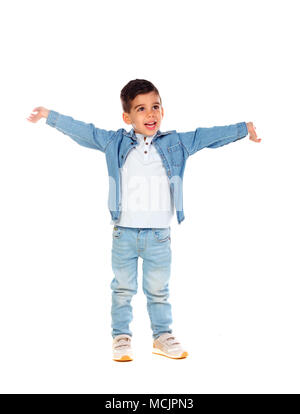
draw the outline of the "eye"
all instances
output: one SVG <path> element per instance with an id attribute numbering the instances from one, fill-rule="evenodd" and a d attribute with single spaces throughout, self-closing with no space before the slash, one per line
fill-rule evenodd
<path id="1" fill-rule="evenodd" d="M 159 109 L 159 105 L 154 105 L 154 108 Z"/>
<path id="2" fill-rule="evenodd" d="M 139 112 L 140 109 L 144 109 L 144 107 L 140 107 L 138 110 Z"/>

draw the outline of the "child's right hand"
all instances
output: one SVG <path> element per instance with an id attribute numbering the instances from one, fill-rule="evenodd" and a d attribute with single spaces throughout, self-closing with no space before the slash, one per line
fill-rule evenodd
<path id="1" fill-rule="evenodd" d="M 42 118 L 47 118 L 49 114 L 50 111 L 49 110 L 45 108 L 40 106 L 41 107 L 38 107 L 34 108 L 30 116 L 27 118 L 26 119 L 31 122 L 35 123 L 41 119 Z M 35 114 L 33 113 L 38 112 Z"/>

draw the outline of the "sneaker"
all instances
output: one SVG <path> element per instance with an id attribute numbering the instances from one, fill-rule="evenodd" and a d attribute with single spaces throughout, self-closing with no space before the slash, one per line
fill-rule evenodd
<path id="1" fill-rule="evenodd" d="M 154 340 L 153 347 L 153 354 L 162 355 L 171 358 L 176 359 L 180 359 L 185 358 L 188 356 L 188 352 L 183 349 L 181 345 L 172 334 L 168 333 L 164 333 Z"/>
<path id="2" fill-rule="evenodd" d="M 113 360 L 120 362 L 132 361 L 133 359 L 132 355 L 131 342 L 131 336 L 130 336 L 126 334 L 122 334 L 117 336 L 113 339 L 113 346 L 112 344 L 113 352 Z"/>

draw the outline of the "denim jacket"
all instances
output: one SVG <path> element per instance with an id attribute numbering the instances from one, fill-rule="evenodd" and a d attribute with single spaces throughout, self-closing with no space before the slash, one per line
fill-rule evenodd
<path id="1" fill-rule="evenodd" d="M 245 122 L 238 123 L 224 126 L 202 127 L 190 132 L 178 132 L 174 130 L 163 132 L 158 130 L 152 142 L 160 156 L 170 183 L 171 196 L 173 197 L 178 223 L 179 224 L 185 219 L 183 207 L 183 179 L 186 161 L 189 157 L 204 148 L 216 148 L 248 136 L 247 126 Z M 133 128 L 128 132 L 123 128 L 116 130 L 106 130 L 95 127 L 92 123 L 85 123 L 51 110 L 45 123 L 67 135 L 80 145 L 90 148 L 98 150 L 105 153 L 109 179 L 109 190 L 108 205 L 112 219 L 116 224 L 120 218 L 121 207 L 121 178 L 120 173 L 128 154 L 138 143 Z"/>

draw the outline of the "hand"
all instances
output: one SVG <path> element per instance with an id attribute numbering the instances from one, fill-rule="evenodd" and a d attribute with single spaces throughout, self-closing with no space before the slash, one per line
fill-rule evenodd
<path id="1" fill-rule="evenodd" d="M 41 107 L 38 107 L 34 108 L 30 116 L 27 118 L 26 119 L 31 122 L 35 123 L 41 119 L 42 118 L 47 118 L 49 114 L 50 111 L 49 110 L 45 108 L 40 106 Z M 35 115 L 34 112 L 37 112 Z"/>
<path id="2" fill-rule="evenodd" d="M 257 138 L 257 135 L 255 129 L 256 129 L 253 124 L 253 122 L 250 122 L 246 123 L 248 131 L 249 137 L 249 139 L 255 142 L 261 142 L 261 138 Z"/>

